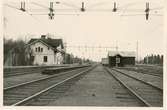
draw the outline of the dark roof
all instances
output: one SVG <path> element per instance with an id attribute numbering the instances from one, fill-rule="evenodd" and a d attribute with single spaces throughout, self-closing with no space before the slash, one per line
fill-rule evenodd
<path id="1" fill-rule="evenodd" d="M 30 44 L 38 40 L 41 40 L 42 41 L 53 48 L 55 48 L 56 49 L 60 44 L 62 48 L 64 48 L 62 39 L 58 39 L 46 38 L 41 38 L 37 39 L 32 39 L 27 43 Z"/>
<path id="2" fill-rule="evenodd" d="M 135 52 L 133 51 L 109 51 L 108 54 L 108 56 L 114 56 L 119 55 L 125 57 L 135 57 Z"/>

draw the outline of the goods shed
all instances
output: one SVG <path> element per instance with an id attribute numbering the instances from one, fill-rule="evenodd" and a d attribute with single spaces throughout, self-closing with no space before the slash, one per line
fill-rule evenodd
<path id="1" fill-rule="evenodd" d="M 135 52 L 131 51 L 109 51 L 108 54 L 109 66 L 122 66 L 131 65 L 135 65 Z"/>

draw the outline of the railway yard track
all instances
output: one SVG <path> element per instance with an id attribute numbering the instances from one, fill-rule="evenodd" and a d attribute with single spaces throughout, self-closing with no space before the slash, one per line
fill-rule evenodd
<path id="1" fill-rule="evenodd" d="M 113 69 L 106 68 L 107 71 L 114 77 L 123 85 L 133 94 L 147 106 L 152 107 L 150 106 L 161 107 L 163 106 L 163 89 L 152 84 L 131 76 L 117 70 Z"/>
<path id="2" fill-rule="evenodd" d="M 46 76 L 35 80 L 31 80 L 31 81 L 13 85 L 11 86 L 6 86 L 4 89 L 4 105 L 7 106 L 13 105 L 14 106 L 31 106 L 60 105 L 52 102 L 58 101 L 62 102 L 64 101 L 69 103 L 74 102 L 75 98 L 79 97 L 79 101 L 77 101 L 79 105 L 88 105 L 92 103 L 96 103 L 96 101 L 99 103 L 98 100 L 102 100 L 101 102 L 105 105 L 111 105 L 120 106 L 124 105 L 129 106 L 134 106 L 163 107 L 163 88 L 161 82 L 160 83 L 161 78 L 155 76 L 138 74 L 132 72 L 124 71 L 120 69 L 104 67 L 100 65 L 95 65 L 97 66 L 86 67 L 68 71 L 53 75 Z M 91 94 L 94 98 L 89 100 L 87 104 L 82 104 L 83 93 L 85 100 L 91 97 L 89 96 L 88 98 L 85 97 L 88 92 L 93 90 L 102 92 Z M 98 95 L 102 98 L 96 96 L 96 94 L 104 94 L 102 95 Z M 100 86 L 94 84 L 99 84 L 100 83 L 104 84 Z M 64 95 L 64 100 L 60 98 Z M 88 85 L 83 86 L 82 82 L 83 83 Z M 151 80 L 145 80 L 149 78 Z M 72 99 L 69 102 L 68 99 Z M 111 100 L 106 102 L 105 100 Z M 104 81 L 106 79 L 107 83 Z M 72 89 L 70 94 L 70 89 Z M 69 95 L 67 94 L 69 90 Z M 68 96 L 71 97 L 72 98 L 68 98 Z M 105 97 L 108 99 L 103 99 Z M 96 100 L 92 102 L 91 100 Z M 83 101 L 85 103 L 87 102 Z M 84 92 L 85 89 L 85 94 Z"/>
<path id="3" fill-rule="evenodd" d="M 30 74 L 38 73 L 42 71 L 41 69 L 37 70 L 39 69 L 35 70 L 23 71 L 15 72 L 13 75 L 12 72 L 8 73 L 3 73 L 5 74 L 4 77 L 8 77 L 21 75 Z"/>
<path id="4" fill-rule="evenodd" d="M 53 87 L 61 84 L 71 79 L 88 71 L 93 67 L 85 67 L 87 68 L 83 68 L 66 72 L 62 75 L 55 75 L 45 78 L 44 78 L 37 80 L 28 82 L 21 84 L 16 85 L 11 87 L 4 88 L 4 105 L 19 105 L 26 102 L 26 101 L 31 99 L 39 95 L 44 92 Z M 67 73 L 69 74 L 64 74 Z"/>
<path id="5" fill-rule="evenodd" d="M 43 71 L 44 69 L 49 68 L 53 68 L 64 67 L 68 67 L 66 66 L 50 66 L 46 67 L 33 67 L 25 68 L 21 68 L 17 69 L 19 68 L 13 69 L 7 68 L 9 69 L 5 68 L 4 71 L 4 76 L 5 78 L 8 77 L 16 76 L 30 74 L 39 73 Z"/>
<path id="6" fill-rule="evenodd" d="M 133 77 L 132 78 L 140 81 L 147 84 L 154 86 L 156 88 L 163 90 L 163 78 L 153 75 L 147 74 L 144 73 L 144 74 L 140 72 L 141 73 L 132 71 L 125 70 L 114 68 L 112 68 L 112 69 L 125 75 L 129 77 Z"/>
<path id="7" fill-rule="evenodd" d="M 146 66 L 148 67 L 122 67 L 124 68 L 120 67 L 118 68 L 120 69 L 130 71 L 132 71 L 138 73 L 146 74 L 159 77 L 162 78 L 163 76 L 163 71 L 162 67 L 156 68 L 156 69 L 152 67 L 150 67 Z"/>
<path id="8" fill-rule="evenodd" d="M 48 75 L 44 75 L 40 73 L 42 72 L 38 72 L 34 74 L 31 74 L 27 73 L 29 74 L 19 75 L 9 77 L 5 77 L 3 83 L 3 87 L 5 88 L 17 85 L 23 83 L 29 82 L 33 80 L 38 80 L 39 79 L 48 77 Z"/>
<path id="9" fill-rule="evenodd" d="M 26 70 L 25 69 L 26 73 L 27 74 L 18 75 L 13 75 L 16 74 L 18 73 L 15 73 L 15 70 L 14 72 L 13 74 L 12 72 L 13 76 L 7 77 L 4 78 L 4 83 L 3 84 L 4 88 L 8 88 L 7 87 L 16 85 L 22 83 L 29 82 L 33 80 L 38 80 L 39 79 L 48 77 L 48 75 L 46 74 L 41 74 L 42 72 L 43 71 L 47 69 L 59 69 L 60 70 L 61 68 L 65 68 L 64 67 L 56 68 L 58 67 L 54 68 L 43 68 L 40 70 L 34 73 L 31 73 L 33 72 L 29 70 L 29 72 L 28 74 Z M 61 71 L 57 71 L 58 72 L 54 72 L 56 73 Z M 81 68 L 83 67 L 85 66 L 81 66 Z M 73 66 L 69 67 L 70 68 Z M 76 67 L 75 69 L 77 69 Z M 60 75 L 59 73 L 58 75 Z"/>

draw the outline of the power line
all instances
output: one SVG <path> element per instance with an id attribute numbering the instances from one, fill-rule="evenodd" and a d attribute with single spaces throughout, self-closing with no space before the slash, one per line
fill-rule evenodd
<path id="1" fill-rule="evenodd" d="M 137 3 L 130 3 L 125 5 L 121 7 L 118 7 L 116 2 L 111 3 L 113 4 L 113 8 L 111 9 L 92 9 L 87 8 L 85 2 L 82 2 L 81 4 L 81 8 L 78 8 L 80 7 L 73 4 L 71 4 L 64 2 L 50 2 L 50 5 L 48 6 L 43 5 L 39 3 L 33 2 L 29 2 L 29 3 L 45 9 L 47 9 L 45 10 L 49 12 L 47 13 L 33 13 L 33 10 L 35 10 L 35 9 L 31 9 L 27 10 L 29 9 L 26 10 L 26 4 L 29 4 L 25 2 L 21 2 L 20 4 L 20 8 L 7 4 L 4 4 L 7 6 L 11 8 L 19 10 L 23 12 L 30 12 L 31 14 L 30 13 L 31 17 L 33 15 L 48 15 L 50 20 L 54 19 L 54 16 L 57 15 L 76 15 L 74 14 L 56 14 L 54 13 L 59 11 L 62 12 L 63 10 L 65 11 L 69 11 L 69 12 L 73 11 L 78 12 L 95 11 L 100 12 L 98 11 L 111 12 L 117 12 L 122 10 L 123 12 L 121 16 L 132 16 L 145 15 L 143 14 L 137 14 L 127 15 L 129 14 L 123 15 L 125 12 L 125 11 L 128 12 L 140 12 L 145 13 L 146 20 L 148 20 L 149 16 L 149 15 L 156 16 L 161 16 L 163 15 L 158 13 L 150 14 L 150 12 L 156 10 L 160 10 L 164 8 L 162 7 L 160 7 L 150 8 L 149 2 L 146 2 L 146 6 L 145 9 L 127 9 L 127 7 L 133 5 Z M 54 4 L 58 5 L 62 5 L 67 6 L 72 8 L 73 9 L 56 9 L 54 6 Z M 37 10 L 41 12 L 44 10 L 41 9 L 36 9 Z M 80 14 L 75 14 L 78 15 Z M 100 6 L 100 3 L 99 4 Z M 124 7 L 126 8 L 123 8 Z"/>

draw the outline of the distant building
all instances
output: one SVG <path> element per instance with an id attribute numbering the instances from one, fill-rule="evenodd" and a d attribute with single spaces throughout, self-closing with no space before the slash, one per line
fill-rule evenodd
<path id="1" fill-rule="evenodd" d="M 37 39 L 32 39 L 28 42 L 26 50 L 28 51 L 28 58 L 29 58 L 32 65 L 49 65 L 58 64 L 62 64 L 64 59 L 65 54 L 64 49 L 63 43 L 62 39 L 58 39 L 46 38 L 46 36 L 44 35 L 42 35 L 41 38 Z"/>
<path id="2" fill-rule="evenodd" d="M 107 66 L 109 63 L 108 58 L 102 58 L 101 60 L 101 64 L 105 66 Z"/>
<path id="3" fill-rule="evenodd" d="M 71 54 L 66 53 L 65 56 L 64 63 L 67 64 L 72 64 L 73 62 L 74 56 Z"/>
<path id="4" fill-rule="evenodd" d="M 131 65 L 135 65 L 135 52 L 131 51 L 109 51 L 108 54 L 109 66 L 120 66 Z"/>

